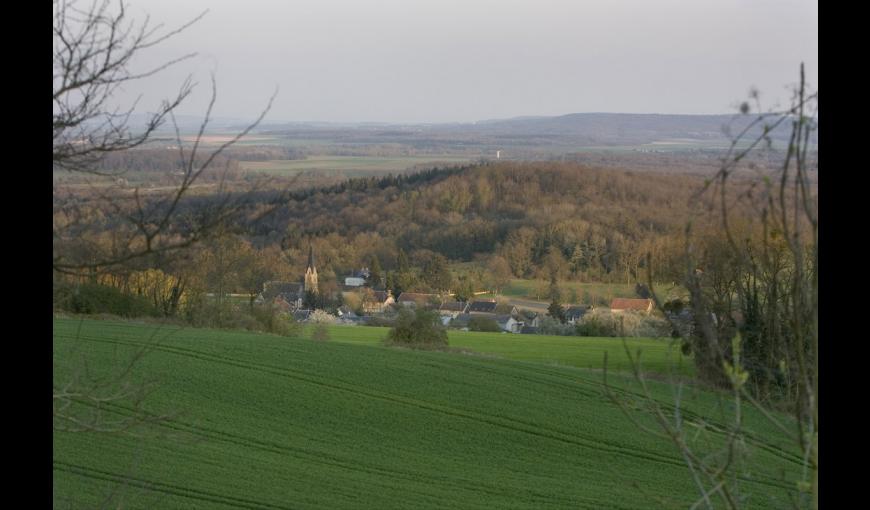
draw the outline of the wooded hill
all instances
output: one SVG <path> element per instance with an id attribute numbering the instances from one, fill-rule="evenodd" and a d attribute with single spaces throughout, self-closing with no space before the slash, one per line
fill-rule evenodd
<path id="1" fill-rule="evenodd" d="M 611 169 L 592 168 L 574 163 L 509 163 L 505 162 L 430 171 L 408 176 L 349 180 L 341 185 L 299 192 L 272 214 L 251 227 L 251 241 L 258 247 L 280 245 L 301 264 L 309 243 L 313 244 L 320 264 L 340 271 L 365 265 L 372 255 L 376 255 L 385 269 L 394 269 L 399 248 L 413 255 L 437 252 L 454 261 L 469 261 L 496 254 L 505 257 L 517 277 L 535 276 L 549 258 L 553 264 L 565 263 L 564 275 L 593 279 L 624 279 L 619 270 L 634 270 L 643 264 L 642 253 L 671 234 L 681 233 L 689 214 L 690 196 L 704 183 L 700 178 L 682 175 L 639 174 Z"/>

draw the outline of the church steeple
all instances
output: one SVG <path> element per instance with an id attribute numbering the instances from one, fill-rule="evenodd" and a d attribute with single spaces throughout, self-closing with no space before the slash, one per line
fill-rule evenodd
<path id="1" fill-rule="evenodd" d="M 313 255 L 313 246 L 309 245 L 309 250 L 308 263 L 304 279 L 304 292 L 312 292 L 315 294 L 319 294 L 318 283 L 318 278 Z"/>

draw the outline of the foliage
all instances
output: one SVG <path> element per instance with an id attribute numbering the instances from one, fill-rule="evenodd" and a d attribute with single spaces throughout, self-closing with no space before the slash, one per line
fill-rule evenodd
<path id="1" fill-rule="evenodd" d="M 395 324 L 387 336 L 388 341 L 395 344 L 420 346 L 443 347 L 448 345 L 447 332 L 441 321 L 437 311 L 418 308 L 411 310 L 402 307 L 399 311 Z"/>
<path id="2" fill-rule="evenodd" d="M 54 287 L 54 305 L 57 309 L 79 314 L 109 314 L 124 317 L 143 317 L 147 316 L 156 317 L 162 315 L 161 310 L 157 309 L 145 296 L 132 295 L 110 286 L 93 283 L 85 283 L 81 284 L 59 284 Z"/>
<path id="3" fill-rule="evenodd" d="M 319 309 L 314 311 L 309 315 L 308 321 L 315 324 L 334 324 L 337 320 L 336 316 L 329 313 L 324 310 Z"/>
<path id="4" fill-rule="evenodd" d="M 491 318 L 481 317 L 472 317 L 468 323 L 468 328 L 470 331 L 491 332 L 498 332 L 502 331 L 497 322 Z"/>
<path id="5" fill-rule="evenodd" d="M 328 327 L 326 322 L 316 322 L 312 330 L 311 338 L 316 341 L 325 341 L 329 340 L 330 336 Z"/>

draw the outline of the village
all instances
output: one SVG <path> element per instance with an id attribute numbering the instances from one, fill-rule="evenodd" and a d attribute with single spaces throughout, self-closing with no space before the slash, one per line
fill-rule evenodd
<path id="1" fill-rule="evenodd" d="M 340 290 L 342 304 L 336 308 L 333 316 L 321 314 L 336 324 L 353 325 L 382 325 L 383 321 L 395 316 L 400 307 L 436 310 L 440 316 L 442 325 L 449 328 L 467 331 L 471 330 L 494 331 L 517 334 L 540 334 L 542 322 L 547 313 L 518 306 L 509 302 L 491 298 L 485 298 L 462 301 L 456 300 L 450 292 L 439 293 L 401 292 L 395 297 L 389 289 L 377 289 L 371 285 L 371 274 L 367 267 L 344 277 Z M 320 292 L 313 250 L 309 249 L 308 261 L 303 282 L 291 282 L 271 281 L 264 283 L 262 292 L 256 297 L 255 303 L 262 305 L 271 304 L 277 311 L 292 316 L 296 322 L 305 323 L 311 321 L 317 308 L 315 298 Z M 632 313 L 648 315 L 654 310 L 654 300 L 646 298 L 613 298 L 607 311 L 613 314 Z M 581 324 L 585 316 L 597 308 L 590 304 L 571 304 L 562 306 L 564 325 L 576 326 Z M 546 308 L 548 303 L 540 302 L 541 308 Z M 474 294 L 488 294 L 488 291 L 481 291 Z"/>

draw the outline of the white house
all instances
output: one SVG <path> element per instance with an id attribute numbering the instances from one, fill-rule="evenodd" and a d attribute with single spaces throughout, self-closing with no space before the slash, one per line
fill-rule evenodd
<path id="1" fill-rule="evenodd" d="M 358 287 L 362 286 L 366 284 L 365 278 L 354 276 L 346 277 L 344 285 L 350 287 Z"/>

